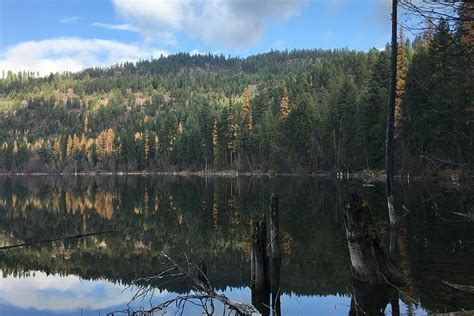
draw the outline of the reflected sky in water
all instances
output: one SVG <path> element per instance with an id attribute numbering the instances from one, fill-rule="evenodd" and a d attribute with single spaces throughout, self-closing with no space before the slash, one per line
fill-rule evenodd
<path id="1" fill-rule="evenodd" d="M 192 262 L 206 261 L 211 282 L 217 291 L 236 301 L 251 303 L 250 278 L 251 223 L 269 213 L 269 198 L 272 192 L 280 192 L 280 220 L 283 258 L 281 268 L 281 315 L 348 315 L 353 289 L 350 261 L 342 222 L 343 202 L 351 192 L 357 192 L 367 200 L 381 225 L 385 248 L 392 239 L 398 242 L 398 251 L 394 258 L 395 263 L 410 282 L 403 290 L 416 302 L 407 307 L 408 299 L 400 296 L 400 308 L 402 313 L 410 309 L 413 315 L 425 315 L 428 310 L 440 312 L 474 308 L 472 297 L 446 287 L 441 281 L 463 284 L 474 284 L 474 231 L 471 224 L 462 223 L 450 211 L 469 212 L 474 204 L 473 190 L 439 186 L 429 183 L 405 184 L 397 188 L 397 201 L 410 209 L 405 228 L 396 234 L 389 229 L 383 184 L 367 187 L 354 183 L 329 181 L 310 178 L 246 178 L 242 179 L 158 177 L 33 177 L 0 178 L 0 246 L 98 231 L 127 228 L 117 233 L 14 249 L 0 252 L 0 315 L 97 315 L 124 309 L 134 294 L 133 289 L 123 290 L 135 280 L 157 274 L 160 269 L 160 252 L 164 251 L 175 259 L 187 255 Z M 157 304 L 189 291 L 189 285 L 172 283 L 157 289 L 152 303 Z M 201 315 L 201 309 L 188 304 L 185 315 Z M 389 303 L 386 312 L 392 314 Z M 140 303 L 148 307 L 148 300 Z"/>
<path id="2" fill-rule="evenodd" d="M 0 315 L 103 315 L 107 313 L 126 309 L 134 293 L 134 289 L 126 289 L 125 285 L 115 284 L 104 280 L 88 281 L 73 275 L 64 276 L 56 275 L 47 275 L 43 272 L 37 271 L 31 271 L 29 276 L 17 278 L 10 276 L 0 278 Z M 282 308 L 282 315 L 347 315 L 350 307 L 350 297 L 337 295 L 321 296 L 301 296 L 285 294 L 281 296 Z M 221 293 L 237 301 L 250 303 L 250 288 L 227 288 Z M 155 293 L 152 301 L 155 305 L 172 298 L 179 294 L 165 292 Z M 202 310 L 188 303 L 185 310 L 185 315 L 202 315 Z M 407 307 L 400 301 L 402 312 L 407 312 Z M 172 306 L 167 310 L 171 315 L 177 310 Z M 419 315 L 426 314 L 425 310 L 421 309 L 414 314 Z M 217 312 L 221 312 L 221 307 L 217 306 Z M 142 305 L 148 308 L 148 303 Z"/>

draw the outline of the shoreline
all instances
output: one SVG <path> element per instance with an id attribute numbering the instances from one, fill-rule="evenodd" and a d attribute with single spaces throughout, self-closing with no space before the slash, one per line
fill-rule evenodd
<path id="1" fill-rule="evenodd" d="M 87 176 L 91 177 L 100 176 L 173 176 L 188 177 L 192 176 L 203 177 L 217 177 L 228 178 L 251 177 L 263 178 L 264 177 L 270 178 L 275 177 L 303 177 L 326 178 L 341 180 L 355 179 L 367 183 L 378 183 L 385 182 L 385 175 L 381 172 L 358 172 L 354 173 L 332 172 L 310 173 L 291 173 L 259 172 L 254 171 L 244 172 L 240 172 L 236 170 L 210 171 L 199 170 L 201 171 L 158 171 L 124 172 L 61 172 L 56 173 L 52 172 L 36 172 L 32 173 L 18 172 L 0 173 L 0 177 L 56 176 L 60 177 L 81 176 Z M 428 177 L 420 175 L 413 175 L 408 174 L 404 175 L 395 175 L 395 180 L 400 181 L 434 181 L 455 182 L 453 183 L 474 181 L 474 179 L 468 176 L 463 178 L 452 175 L 448 177 L 438 177 L 434 176 Z"/>

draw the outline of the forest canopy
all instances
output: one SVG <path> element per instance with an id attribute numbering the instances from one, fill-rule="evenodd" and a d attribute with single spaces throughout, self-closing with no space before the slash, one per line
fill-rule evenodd
<path id="1" fill-rule="evenodd" d="M 386 117 L 390 67 L 390 54 L 388 46 L 385 50 L 353 51 L 347 49 L 274 51 L 245 58 L 232 58 L 221 55 L 181 53 L 151 60 L 120 64 L 106 68 L 90 68 L 77 73 L 51 74 L 43 78 L 29 72 L 4 73 L 0 83 L 0 172 L 65 172 L 215 170 L 261 171 L 315 173 L 334 170 L 349 172 L 364 170 L 379 170 L 383 168 Z M 473 101 L 472 32 L 465 32 L 462 24 L 452 26 L 442 18 L 434 28 L 430 28 L 412 42 L 400 30 L 397 65 L 397 90 L 395 124 L 396 173 L 420 173 L 436 162 L 450 166 L 471 166 L 473 154 Z M 453 44 L 452 38 L 457 38 L 460 45 Z"/>

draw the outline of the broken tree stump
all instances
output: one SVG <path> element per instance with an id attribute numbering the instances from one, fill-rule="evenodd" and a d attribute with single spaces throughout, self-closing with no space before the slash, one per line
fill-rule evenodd
<path id="1" fill-rule="evenodd" d="M 373 213 L 366 201 L 362 200 L 357 194 L 352 194 L 350 201 L 345 203 L 344 222 L 345 230 L 347 239 L 353 275 L 358 280 L 375 284 L 389 283 L 396 284 L 405 284 L 405 279 L 401 273 L 391 263 L 382 246 L 380 237 L 375 224 L 375 218 Z"/>
<path id="2" fill-rule="evenodd" d="M 266 247 L 267 245 L 267 238 L 266 223 L 265 219 L 261 219 L 254 225 L 254 232 L 252 236 L 252 246 L 251 269 L 251 287 L 258 289 L 262 289 L 267 288 L 268 263 Z"/>

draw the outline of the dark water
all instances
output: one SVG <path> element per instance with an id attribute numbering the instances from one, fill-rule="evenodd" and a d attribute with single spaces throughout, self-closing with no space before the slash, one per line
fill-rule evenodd
<path id="1" fill-rule="evenodd" d="M 26 177 L 0 178 L 0 246 L 51 239 L 79 234 L 119 229 L 124 231 L 90 237 L 42 244 L 0 251 L 0 315 L 101 315 L 126 308 L 136 289 L 126 287 L 136 280 L 157 274 L 160 270 L 161 250 L 182 264 L 186 256 L 190 262 L 206 261 L 210 282 L 217 291 L 236 301 L 251 302 L 250 277 L 250 261 L 252 224 L 264 215 L 268 218 L 271 192 L 280 194 L 280 220 L 283 257 L 280 277 L 282 315 L 348 315 L 356 284 L 351 275 L 351 264 L 342 220 L 343 206 L 350 192 L 358 192 L 375 211 L 387 253 L 391 236 L 398 244 L 391 254 L 394 264 L 409 281 L 396 291 L 401 313 L 421 315 L 431 312 L 474 310 L 474 295 L 449 288 L 443 281 L 474 286 L 474 224 L 451 212 L 467 213 L 473 211 L 474 199 L 472 188 L 465 185 L 446 185 L 431 183 L 411 183 L 397 186 L 397 208 L 403 205 L 410 210 L 402 227 L 395 233 L 389 226 L 383 185 L 365 186 L 355 182 L 320 180 L 312 178 L 243 179 L 122 176 L 95 177 Z M 159 285 L 151 301 L 154 305 L 189 290 L 189 284 L 180 281 Z M 200 315 L 201 310 L 188 303 L 184 315 Z M 132 304 L 134 308 L 151 305 L 147 298 Z M 391 303 L 387 302 L 386 314 L 391 314 Z"/>

